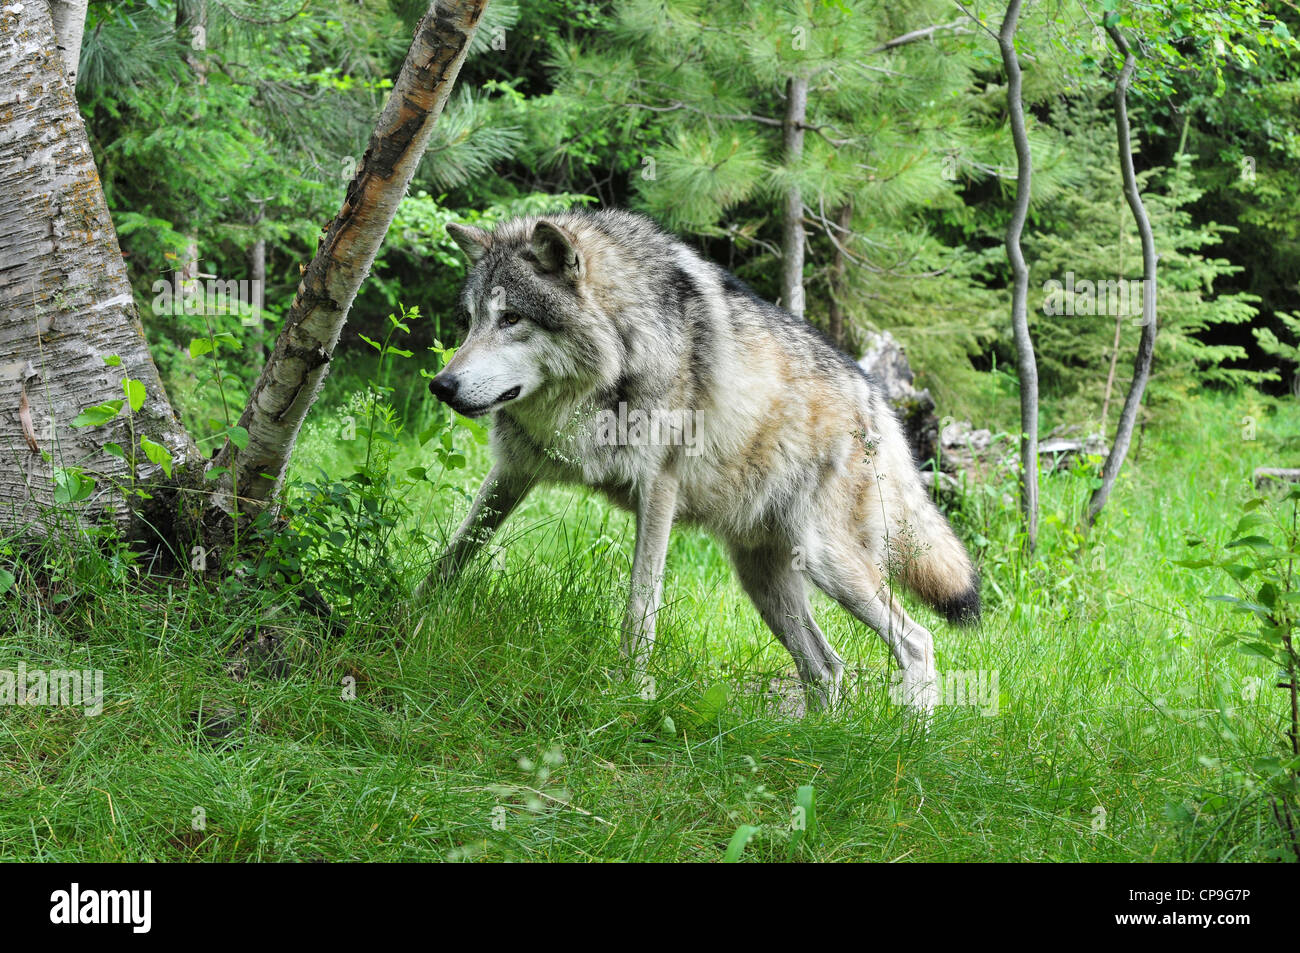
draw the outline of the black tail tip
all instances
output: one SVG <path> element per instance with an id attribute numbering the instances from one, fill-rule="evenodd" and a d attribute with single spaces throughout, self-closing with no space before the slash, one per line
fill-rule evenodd
<path id="1" fill-rule="evenodd" d="M 973 625 L 979 622 L 981 615 L 981 601 L 978 581 L 973 581 L 970 587 L 960 595 L 936 606 L 937 610 L 942 613 L 949 623 L 964 626 Z"/>

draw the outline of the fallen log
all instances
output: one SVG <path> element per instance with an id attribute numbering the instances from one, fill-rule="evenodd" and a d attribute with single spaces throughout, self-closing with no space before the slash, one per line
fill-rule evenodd
<path id="1" fill-rule="evenodd" d="M 1259 490 L 1271 481 L 1295 483 L 1300 481 L 1300 468 L 1289 468 L 1257 467 L 1254 471 L 1253 476 L 1254 486 Z"/>
<path id="2" fill-rule="evenodd" d="M 914 377 L 903 348 L 889 332 L 867 332 L 865 352 L 858 362 L 863 371 L 880 385 L 886 399 L 898 415 L 915 458 L 920 465 L 925 466 L 938 455 L 939 420 L 935 412 L 935 401 L 927 389 L 918 390 L 913 386 Z"/>

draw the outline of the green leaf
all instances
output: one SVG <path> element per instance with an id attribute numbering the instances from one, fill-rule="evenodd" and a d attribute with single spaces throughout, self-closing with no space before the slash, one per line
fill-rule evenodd
<path id="1" fill-rule="evenodd" d="M 16 580 L 12 572 L 6 569 L 0 568 L 0 596 L 12 588 Z"/>
<path id="2" fill-rule="evenodd" d="M 210 338 L 204 337 L 198 337 L 191 340 L 189 344 L 188 351 L 191 358 L 197 358 L 214 350 L 214 344 Z"/>
<path id="3" fill-rule="evenodd" d="M 813 785 L 804 785 L 797 788 L 792 820 L 791 836 L 789 843 L 789 854 L 792 858 L 801 843 L 814 843 L 817 832 L 817 822 L 815 800 L 815 789 Z"/>
<path id="4" fill-rule="evenodd" d="M 1272 542 L 1265 537 L 1258 535 L 1249 535 L 1234 540 L 1228 543 L 1225 548 L 1249 547 L 1257 551 L 1263 549 L 1267 550 L 1272 548 Z"/>
<path id="5" fill-rule="evenodd" d="M 247 448 L 249 441 L 249 435 L 247 430 L 241 426 L 235 425 L 229 428 L 228 435 L 229 439 L 238 449 L 242 450 Z"/>
<path id="6" fill-rule="evenodd" d="M 83 410 L 70 424 L 75 427 L 99 426 L 114 418 L 124 405 L 124 400 L 113 400 L 100 405 L 96 405 Z"/>
<path id="7" fill-rule="evenodd" d="M 170 451 L 164 446 L 151 440 L 147 436 L 141 435 L 140 444 L 150 462 L 160 466 L 169 479 L 172 474 L 173 457 Z"/>
<path id="8" fill-rule="evenodd" d="M 54 468 L 55 491 L 52 497 L 56 503 L 67 504 L 79 502 L 89 497 L 95 487 L 95 481 L 85 476 L 76 468 L 60 468 Z"/>
<path id="9" fill-rule="evenodd" d="M 102 449 L 110 455 L 125 460 L 126 458 L 125 452 L 120 444 L 113 442 L 109 442 L 104 445 Z"/>
<path id="10" fill-rule="evenodd" d="M 121 362 L 120 356 L 116 355 L 111 355 L 103 357 L 104 364 L 107 366 L 120 366 Z"/>
<path id="11" fill-rule="evenodd" d="M 145 387 L 140 381 L 127 377 L 122 380 L 123 388 L 132 412 L 138 412 L 143 405 L 147 395 Z"/>
<path id="12" fill-rule="evenodd" d="M 1265 514 L 1249 512 L 1240 518 L 1234 531 L 1233 536 L 1244 536 L 1251 531 L 1263 525 L 1267 525 L 1268 519 Z"/>
<path id="13" fill-rule="evenodd" d="M 723 863 L 737 863 L 748 844 L 759 831 L 757 826 L 742 823 L 737 829 L 730 840 L 723 859 Z"/>
<path id="14" fill-rule="evenodd" d="M 724 711 L 730 696 L 730 689 L 725 682 L 719 681 L 714 683 L 705 691 L 697 702 L 685 706 L 690 714 L 688 724 L 693 727 L 711 724 L 717 721 Z"/>

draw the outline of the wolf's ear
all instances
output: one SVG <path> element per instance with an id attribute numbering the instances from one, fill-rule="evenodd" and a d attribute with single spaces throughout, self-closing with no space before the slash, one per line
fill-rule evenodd
<path id="1" fill-rule="evenodd" d="M 566 230 L 560 226 L 545 220 L 538 222 L 534 228 L 530 241 L 531 248 L 538 261 L 539 270 L 546 274 L 562 277 L 570 282 L 576 282 L 582 271 L 582 261 L 575 238 Z"/>
<path id="2" fill-rule="evenodd" d="M 450 236 L 466 254 L 472 264 L 477 263 L 486 253 L 491 246 L 492 239 L 490 233 L 477 227 L 450 223 L 446 227 L 447 231 Z"/>

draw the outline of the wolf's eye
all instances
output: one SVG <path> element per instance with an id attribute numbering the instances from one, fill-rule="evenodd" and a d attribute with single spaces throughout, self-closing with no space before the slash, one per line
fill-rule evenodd
<path id="1" fill-rule="evenodd" d="M 500 315 L 498 322 L 499 326 L 503 328 L 512 326 L 516 324 L 520 321 L 520 315 L 514 312 L 505 312 Z"/>

